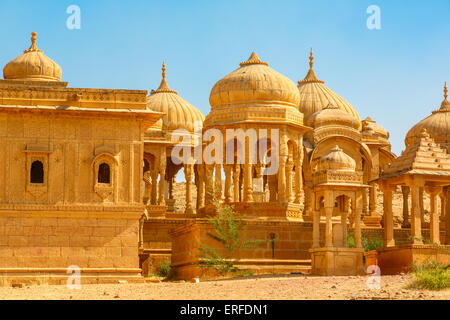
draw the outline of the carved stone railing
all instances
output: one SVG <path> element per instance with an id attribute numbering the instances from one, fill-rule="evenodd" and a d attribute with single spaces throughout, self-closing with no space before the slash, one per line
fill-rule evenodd
<path id="1" fill-rule="evenodd" d="M 342 183 L 359 184 L 363 184 L 363 172 L 340 171 L 329 170 L 325 171 L 316 172 L 313 176 L 313 184 L 317 185 L 327 183 Z"/>

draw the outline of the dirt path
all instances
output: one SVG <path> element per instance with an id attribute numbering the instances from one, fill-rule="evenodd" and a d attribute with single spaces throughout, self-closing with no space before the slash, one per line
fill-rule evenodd
<path id="1" fill-rule="evenodd" d="M 211 281 L 197 283 L 171 282 L 136 284 L 85 285 L 79 290 L 70 290 L 65 286 L 35 286 L 19 288 L 5 287 L 0 287 L 0 299 L 48 299 L 99 300 L 103 299 L 160 300 L 184 299 L 195 300 L 212 299 L 216 300 L 225 299 L 260 299 L 264 300 L 269 299 L 293 300 L 314 299 L 324 300 L 331 299 L 439 299 L 450 300 L 450 290 L 434 292 L 425 290 L 410 290 L 405 288 L 411 277 L 407 275 L 381 277 L 381 290 L 369 290 L 366 284 L 367 277 L 320 277 L 297 275 L 287 276 L 253 277 L 243 279 Z"/>

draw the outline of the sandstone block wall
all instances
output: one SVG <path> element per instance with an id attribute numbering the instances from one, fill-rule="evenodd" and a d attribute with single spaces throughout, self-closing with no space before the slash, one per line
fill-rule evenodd
<path id="1" fill-rule="evenodd" d="M 139 224 L 137 220 L 102 219 L 90 218 L 52 218 L 46 217 L 40 218 L 0 217 L 0 269 L 29 268 L 27 269 L 66 268 L 72 265 L 76 265 L 82 268 L 139 268 L 138 253 L 138 230 Z"/>

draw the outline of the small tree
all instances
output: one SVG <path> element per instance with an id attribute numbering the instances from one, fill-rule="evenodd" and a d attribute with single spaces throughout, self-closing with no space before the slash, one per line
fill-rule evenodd
<path id="1" fill-rule="evenodd" d="M 203 244 L 202 243 L 199 249 L 200 253 L 200 261 L 197 263 L 199 267 L 212 269 L 224 275 L 230 272 L 234 273 L 239 270 L 234 266 L 239 260 L 239 258 L 233 257 L 236 251 L 240 249 L 252 249 L 257 247 L 257 244 L 265 240 L 246 240 L 241 238 L 241 233 L 245 233 L 246 229 L 243 223 L 243 217 L 237 215 L 229 205 L 216 206 L 217 214 L 207 220 L 213 225 L 215 234 L 207 232 L 207 236 L 223 246 L 223 250 L 218 250 L 214 247 Z M 218 251 L 224 251 L 223 255 Z"/>

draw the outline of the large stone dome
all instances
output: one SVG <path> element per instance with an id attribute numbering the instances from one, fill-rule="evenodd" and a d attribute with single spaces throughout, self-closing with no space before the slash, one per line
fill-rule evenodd
<path id="1" fill-rule="evenodd" d="M 36 47 L 37 33 L 33 31 L 32 35 L 30 48 L 24 51 L 24 53 L 11 61 L 4 67 L 3 71 L 4 79 L 9 80 L 44 81 L 61 81 L 62 70 L 58 64 L 48 57 L 40 50 Z"/>
<path id="2" fill-rule="evenodd" d="M 160 125 L 162 130 L 170 132 L 179 129 L 184 129 L 194 134 L 194 123 L 197 121 L 203 124 L 204 116 L 200 111 L 188 102 L 179 96 L 177 92 L 170 89 L 166 79 L 166 67 L 163 62 L 162 73 L 162 80 L 158 89 L 151 92 L 150 96 L 147 99 L 147 108 L 153 111 L 160 112 L 165 114 Z"/>
<path id="3" fill-rule="evenodd" d="M 351 104 L 343 98 L 334 92 L 323 83 L 325 82 L 318 79 L 313 69 L 314 61 L 313 53 L 311 49 L 310 62 L 310 68 L 304 80 L 298 82 L 298 88 L 300 95 L 299 109 L 304 115 L 306 119 L 316 112 L 325 108 L 330 104 L 331 104 L 351 115 L 359 121 L 360 121 L 360 116 Z"/>
<path id="4" fill-rule="evenodd" d="M 297 107 L 300 99 L 298 90 L 293 81 L 269 67 L 267 63 L 261 61 L 257 54 L 253 52 L 248 60 L 240 64 L 240 68 L 218 81 L 214 86 L 210 95 L 210 103 L 212 109 L 229 106 L 248 105 L 281 105 Z"/>
<path id="5" fill-rule="evenodd" d="M 450 146 L 450 103 L 448 100 L 448 91 L 447 84 L 445 84 L 444 91 L 444 100 L 441 104 L 440 109 L 433 111 L 431 115 L 418 123 L 413 127 L 409 131 L 406 136 L 405 141 L 406 146 L 413 144 L 420 140 L 421 134 L 424 128 L 426 131 L 436 143 L 440 144 L 442 147 L 449 148 Z"/>

